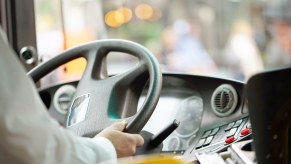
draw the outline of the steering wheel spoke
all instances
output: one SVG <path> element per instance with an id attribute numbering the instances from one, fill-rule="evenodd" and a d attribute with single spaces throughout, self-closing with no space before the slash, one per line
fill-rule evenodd
<path id="1" fill-rule="evenodd" d="M 113 76 L 110 78 L 115 80 L 114 81 L 118 82 L 118 84 L 123 86 L 124 87 L 129 87 L 135 80 L 141 76 L 144 76 L 146 73 L 148 76 L 147 68 L 146 64 L 142 62 L 140 63 L 129 70 L 121 74 L 115 75 L 117 76 Z"/>

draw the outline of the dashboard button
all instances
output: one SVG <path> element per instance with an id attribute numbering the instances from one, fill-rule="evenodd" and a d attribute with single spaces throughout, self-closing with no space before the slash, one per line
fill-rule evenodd
<path id="1" fill-rule="evenodd" d="M 207 130 L 209 131 L 204 132 L 203 136 L 200 138 L 205 138 L 209 136 L 211 132 L 211 130 Z"/>
<path id="2" fill-rule="evenodd" d="M 233 122 L 231 123 L 229 123 L 225 129 L 225 131 L 227 131 L 231 129 L 234 125 L 236 123 Z"/>
<path id="3" fill-rule="evenodd" d="M 196 146 L 196 149 L 198 149 L 202 147 L 206 139 L 200 139 L 200 140 Z"/>
<path id="4" fill-rule="evenodd" d="M 213 136 L 209 136 L 204 143 L 203 146 L 207 146 L 208 145 L 212 142 L 213 138 Z"/>
<path id="5" fill-rule="evenodd" d="M 212 136 L 216 134 L 218 133 L 216 132 L 218 132 L 220 128 L 219 127 L 214 129 L 213 129 L 210 134 L 210 136 Z"/>
<path id="6" fill-rule="evenodd" d="M 237 128 L 234 128 L 230 130 L 227 136 L 228 137 L 234 136 L 237 130 Z"/>
<path id="7" fill-rule="evenodd" d="M 227 138 L 225 141 L 226 144 L 229 144 L 235 141 L 235 137 L 232 136 L 232 137 Z"/>
<path id="8" fill-rule="evenodd" d="M 240 126 L 243 121 L 241 118 L 240 120 L 236 121 L 233 127 L 235 128 Z"/>
<path id="9" fill-rule="evenodd" d="M 250 133 L 252 131 L 248 128 L 244 129 L 239 133 L 243 136 L 244 136 Z"/>

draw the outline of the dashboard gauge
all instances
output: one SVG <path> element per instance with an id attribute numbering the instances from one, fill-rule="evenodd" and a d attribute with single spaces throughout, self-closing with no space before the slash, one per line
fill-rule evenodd
<path id="1" fill-rule="evenodd" d="M 168 150 L 173 150 L 171 151 L 179 150 L 181 143 L 180 139 L 177 137 L 173 137 L 169 139 L 168 144 Z"/>
<path id="2" fill-rule="evenodd" d="M 201 98 L 197 96 L 193 96 L 183 100 L 179 105 L 176 112 L 175 117 L 179 122 L 180 120 L 180 126 L 177 128 L 175 132 L 177 136 L 187 138 L 185 137 L 189 137 L 193 135 L 199 130 L 202 118 L 203 110 L 203 103 L 202 98 Z"/>

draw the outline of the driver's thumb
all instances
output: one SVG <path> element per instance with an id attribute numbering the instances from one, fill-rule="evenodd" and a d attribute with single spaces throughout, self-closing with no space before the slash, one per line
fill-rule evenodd
<path id="1" fill-rule="evenodd" d="M 118 122 L 113 124 L 111 127 L 116 130 L 121 131 L 123 131 L 125 128 L 127 124 L 127 122 L 125 121 L 121 121 L 123 122 Z"/>

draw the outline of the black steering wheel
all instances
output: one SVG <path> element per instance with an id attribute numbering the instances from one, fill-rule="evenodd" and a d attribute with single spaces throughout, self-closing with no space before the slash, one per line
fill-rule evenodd
<path id="1" fill-rule="evenodd" d="M 76 92 L 71 107 L 68 112 L 66 127 L 70 129 L 78 135 L 83 136 L 88 136 L 92 137 L 111 124 L 123 120 L 127 120 L 128 124 L 124 131 L 130 133 L 139 133 L 150 117 L 154 110 L 160 95 L 162 84 L 162 75 L 159 68 L 159 64 L 152 53 L 144 47 L 134 42 L 116 39 L 107 39 L 84 44 L 68 50 L 58 55 L 54 58 L 36 67 L 27 74 L 36 82 L 53 70 L 62 65 L 70 61 L 80 57 L 86 58 L 87 62 L 87 66 L 83 75 L 78 84 Z M 109 77 L 106 68 L 106 57 L 109 52 L 123 52 L 134 56 L 139 59 L 139 64 L 128 71 L 118 75 Z M 141 107 L 137 113 L 137 102 L 143 89 L 142 85 L 147 81 L 149 82 L 147 95 Z"/>

